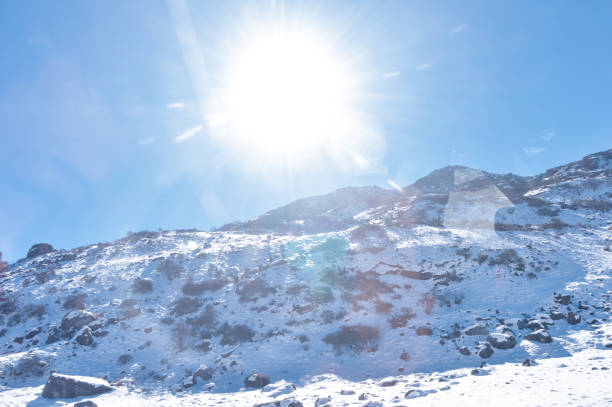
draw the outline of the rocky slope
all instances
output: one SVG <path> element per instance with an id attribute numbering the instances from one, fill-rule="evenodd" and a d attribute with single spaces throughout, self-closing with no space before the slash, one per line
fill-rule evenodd
<path id="1" fill-rule="evenodd" d="M 612 216 L 612 149 L 531 177 L 492 174 L 459 166 L 440 169 L 398 192 L 375 187 L 345 188 L 325 196 L 303 199 L 248 221 L 227 225 L 214 232 L 186 231 L 138 232 L 118 241 L 59 251 L 39 250 L 12 265 L 0 279 L 0 383 L 8 389 L 43 384 L 51 371 L 102 378 L 117 386 L 148 391 L 193 392 L 225 392 L 267 384 L 254 372 L 270 377 L 273 398 L 294 391 L 289 382 L 301 386 L 324 374 L 351 381 L 479 367 L 482 361 L 494 364 L 568 355 L 590 349 L 612 347 L 608 326 L 612 304 Z M 573 334 L 580 331 L 592 332 L 586 342 Z"/>

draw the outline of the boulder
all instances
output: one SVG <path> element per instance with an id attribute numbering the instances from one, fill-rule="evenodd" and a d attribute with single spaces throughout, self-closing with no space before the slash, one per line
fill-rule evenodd
<path id="1" fill-rule="evenodd" d="M 554 299 L 555 302 L 561 305 L 569 305 L 571 302 L 571 296 L 569 295 L 556 295 Z"/>
<path id="2" fill-rule="evenodd" d="M 478 354 L 481 358 L 485 359 L 490 357 L 493 355 L 494 351 L 490 343 L 488 342 L 480 342 L 477 348 Z"/>
<path id="3" fill-rule="evenodd" d="M 500 333 L 514 335 L 514 331 L 508 326 L 506 325 L 501 325 L 495 328 L 495 332 Z"/>
<path id="4" fill-rule="evenodd" d="M 270 383 L 270 379 L 267 375 L 259 373 L 253 373 L 245 379 L 244 383 L 247 388 L 254 388 L 259 389 L 264 387 Z"/>
<path id="5" fill-rule="evenodd" d="M 91 400 L 87 400 L 79 402 L 73 404 L 73 407 L 98 407 L 98 404 Z"/>
<path id="6" fill-rule="evenodd" d="M 477 324 L 476 324 L 469 327 L 464 330 L 464 334 L 469 336 L 482 335 L 487 335 L 490 331 L 485 327 L 481 325 Z"/>
<path id="7" fill-rule="evenodd" d="M 75 341 L 79 344 L 85 346 L 89 346 L 93 344 L 94 340 L 93 338 L 91 329 L 87 326 L 84 326 L 75 338 Z"/>
<path id="8" fill-rule="evenodd" d="M 298 402 L 295 398 L 291 397 L 280 401 L 273 401 L 259 404 L 255 404 L 254 407 L 303 407 L 303 405 L 299 400 Z"/>
<path id="9" fill-rule="evenodd" d="M 382 387 L 390 387 L 395 386 L 398 382 L 398 380 L 394 379 L 388 379 L 380 382 L 379 385 Z"/>
<path id="10" fill-rule="evenodd" d="M 562 312 L 556 311 L 552 311 L 550 314 L 550 318 L 553 320 L 560 320 L 565 318 L 564 314 Z"/>
<path id="11" fill-rule="evenodd" d="M 52 373 L 43 388 L 42 396 L 46 398 L 71 398 L 101 394 L 114 390 L 107 381 L 97 378 L 82 376 L 74 376 Z"/>
<path id="12" fill-rule="evenodd" d="M 509 349 L 513 348 L 516 344 L 516 340 L 512 335 L 505 333 L 492 333 L 487 336 L 487 340 L 494 348 L 501 349 Z"/>
<path id="13" fill-rule="evenodd" d="M 546 325 L 540 320 L 534 319 L 535 320 L 530 320 L 526 325 L 526 327 L 534 331 L 542 329 L 546 329 Z"/>
<path id="14" fill-rule="evenodd" d="M 193 375 L 193 379 L 194 383 L 197 382 L 197 378 L 201 378 L 204 381 L 208 381 L 212 379 L 214 370 L 210 367 L 208 367 L 204 365 L 200 365 Z"/>
<path id="15" fill-rule="evenodd" d="M 459 353 L 465 356 L 469 356 L 471 354 L 470 349 L 465 346 L 463 346 L 459 348 Z"/>
<path id="16" fill-rule="evenodd" d="M 95 320 L 97 318 L 91 312 L 80 310 L 75 310 L 66 314 L 62 320 L 61 325 L 61 329 L 67 331 L 72 331 L 81 329 Z"/>
<path id="17" fill-rule="evenodd" d="M 570 311 L 569 313 L 568 311 L 567 322 L 573 325 L 577 324 L 581 322 L 581 317 L 579 314 Z"/>
<path id="18" fill-rule="evenodd" d="M 52 252 L 54 249 L 51 244 L 43 243 L 37 243 L 39 244 L 34 244 L 28 251 L 26 258 L 30 259 L 31 258 L 35 257 Z"/>
<path id="19" fill-rule="evenodd" d="M 550 343 L 552 342 L 552 338 L 549 333 L 545 330 L 544 329 L 540 329 L 533 332 L 525 336 L 526 339 L 537 342 L 544 343 Z"/>

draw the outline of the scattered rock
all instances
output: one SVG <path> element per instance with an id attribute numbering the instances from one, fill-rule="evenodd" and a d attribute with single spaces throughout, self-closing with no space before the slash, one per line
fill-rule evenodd
<path id="1" fill-rule="evenodd" d="M 477 324 L 476 324 L 469 327 L 464 330 L 464 334 L 469 336 L 482 335 L 487 335 L 490 331 L 485 327 L 481 325 Z"/>
<path id="2" fill-rule="evenodd" d="M 204 365 L 200 365 L 193 375 L 193 378 L 194 382 L 197 382 L 197 378 L 201 378 L 204 381 L 208 381 L 212 379 L 214 370 L 210 367 L 208 367 Z"/>
<path id="3" fill-rule="evenodd" d="M 395 386 L 398 382 L 398 380 L 394 379 L 391 379 L 387 380 L 381 381 L 379 385 L 382 387 L 390 387 Z"/>
<path id="4" fill-rule="evenodd" d="M 40 327 L 36 327 L 27 334 L 26 335 L 25 337 L 26 339 L 30 339 L 39 334 L 42 330 L 42 328 Z"/>
<path id="5" fill-rule="evenodd" d="M 97 378 L 82 376 L 72 376 L 55 373 L 52 373 L 43 388 L 42 396 L 46 398 L 71 398 L 101 394 L 113 390 L 107 381 Z"/>
<path id="6" fill-rule="evenodd" d="M 91 329 L 87 326 L 86 326 L 81 329 L 81 330 L 77 336 L 75 337 L 75 341 L 79 344 L 85 346 L 89 346 L 93 344 L 94 340 L 93 338 Z"/>
<path id="7" fill-rule="evenodd" d="M 133 360 L 133 356 L 129 354 L 123 354 L 118 357 L 118 362 L 120 365 L 124 365 L 129 363 Z"/>
<path id="8" fill-rule="evenodd" d="M 244 383 L 247 388 L 254 388 L 258 389 L 262 388 L 270 383 L 270 379 L 267 375 L 259 373 L 253 373 L 245 379 Z"/>
<path id="9" fill-rule="evenodd" d="M 581 318 L 580 314 L 575 313 L 571 311 L 569 313 L 568 311 L 567 322 L 573 325 L 577 324 L 581 322 Z"/>
<path id="10" fill-rule="evenodd" d="M 497 327 L 496 326 L 495 332 L 500 333 L 513 335 L 514 337 L 514 332 L 509 326 L 505 325 L 501 325 Z"/>
<path id="11" fill-rule="evenodd" d="M 76 310 L 70 312 L 66 314 L 62 320 L 61 325 L 61 329 L 67 331 L 71 331 L 78 330 L 89 324 L 97 318 L 91 312 L 80 310 Z"/>
<path id="12" fill-rule="evenodd" d="M 400 354 L 400 359 L 404 361 L 406 361 L 410 360 L 410 357 L 408 353 L 406 352 L 402 352 L 401 356 Z"/>
<path id="13" fill-rule="evenodd" d="M 79 402 L 73 404 L 73 407 L 98 407 L 98 404 L 91 400 L 87 400 Z"/>
<path id="14" fill-rule="evenodd" d="M 552 311 L 550 314 L 550 318 L 553 320 L 560 320 L 565 318 L 565 315 L 562 313 L 558 311 Z"/>
<path id="15" fill-rule="evenodd" d="M 512 335 L 504 333 L 492 333 L 487 336 L 487 341 L 494 347 L 498 349 L 509 349 L 513 348 L 516 344 L 516 340 Z"/>
<path id="16" fill-rule="evenodd" d="M 341 390 L 340 394 L 343 395 L 354 395 L 355 393 L 355 391 L 353 390 Z"/>
<path id="17" fill-rule="evenodd" d="M 544 329 L 540 329 L 540 330 L 535 331 L 525 336 L 526 339 L 542 343 L 550 343 L 552 342 L 552 338 L 549 333 L 545 330 Z"/>
<path id="18" fill-rule="evenodd" d="M 554 301 L 559 304 L 562 305 L 567 305 L 571 304 L 571 296 L 569 295 L 558 295 L 554 297 Z"/>
<path id="19" fill-rule="evenodd" d="M 490 343 L 488 342 L 480 342 L 478 345 L 477 350 L 480 357 L 485 359 L 490 357 L 493 355 L 494 351 Z"/>
<path id="20" fill-rule="evenodd" d="M 534 331 L 544 329 L 546 329 L 546 325 L 541 321 L 536 319 L 532 320 L 530 320 L 526 325 L 526 327 Z"/>
<path id="21" fill-rule="evenodd" d="M 471 354 L 470 349 L 465 346 L 463 346 L 459 348 L 459 353 L 465 356 L 469 356 Z"/>
<path id="22" fill-rule="evenodd" d="M 183 388 L 190 388 L 194 386 L 195 385 L 195 381 L 193 377 L 194 376 L 191 376 L 184 379 L 182 384 Z"/>
<path id="23" fill-rule="evenodd" d="M 528 367 L 533 365 L 534 363 L 534 361 L 533 360 L 529 358 L 525 358 L 522 363 L 522 366 L 524 366 Z"/>
<path id="24" fill-rule="evenodd" d="M 38 256 L 49 253 L 54 251 L 54 249 L 51 244 L 45 243 L 37 243 L 39 244 L 34 244 L 29 250 L 26 257 L 29 259 Z"/>

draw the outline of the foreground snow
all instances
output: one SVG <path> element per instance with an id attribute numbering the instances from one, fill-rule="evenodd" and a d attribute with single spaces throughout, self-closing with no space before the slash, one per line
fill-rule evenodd
<path id="1" fill-rule="evenodd" d="M 286 382 L 273 383 L 263 390 L 228 393 L 205 393 L 180 395 L 166 394 L 146 394 L 130 392 L 124 388 L 94 398 L 86 397 L 76 400 L 48 400 L 41 397 L 42 386 L 7 389 L 0 392 L 0 406 L 27 406 L 31 407 L 62 406 L 84 399 L 93 400 L 101 407 L 110 406 L 218 406 L 222 405 L 247 406 L 293 397 L 307 406 L 314 406 L 318 398 L 330 397 L 332 406 L 388 405 L 489 405 L 494 401 L 497 406 L 524 405 L 537 406 L 592 405 L 607 405 L 612 403 L 612 349 L 592 348 L 564 357 L 537 360 L 535 365 L 527 367 L 520 364 L 510 363 L 478 369 L 478 374 L 472 374 L 472 369 L 463 369 L 427 374 L 415 374 L 375 381 L 352 382 L 330 375 L 316 377 L 309 383 L 292 391 Z M 394 386 L 382 387 L 381 382 L 399 381 Z M 361 394 L 366 394 L 366 400 L 358 400 Z M 276 398 L 268 395 L 276 393 Z"/>

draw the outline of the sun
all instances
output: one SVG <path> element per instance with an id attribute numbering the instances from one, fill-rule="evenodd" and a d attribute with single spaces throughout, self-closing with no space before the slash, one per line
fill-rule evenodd
<path id="1" fill-rule="evenodd" d="M 213 125 L 223 123 L 226 129 L 223 137 L 228 137 L 236 143 L 241 143 L 261 155 L 276 156 L 281 154 L 296 157 L 336 145 L 346 134 L 346 127 L 350 119 L 356 81 L 346 64 L 330 46 L 313 34 L 282 31 L 269 34 L 261 34 L 249 39 L 234 54 L 230 61 L 226 75 L 227 85 L 221 95 L 223 114 L 209 116 Z"/>

